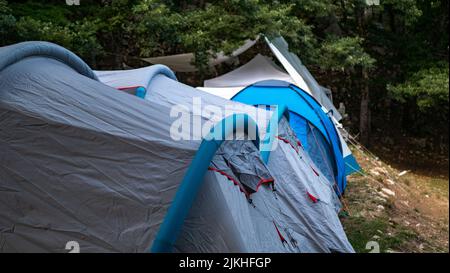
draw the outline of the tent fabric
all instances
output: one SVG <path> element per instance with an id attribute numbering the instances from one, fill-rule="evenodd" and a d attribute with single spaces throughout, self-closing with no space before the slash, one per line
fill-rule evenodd
<path id="1" fill-rule="evenodd" d="M 244 88 L 257 82 L 268 80 L 279 80 L 295 84 L 296 82 L 290 75 L 286 73 L 267 57 L 260 54 L 257 54 L 252 60 L 236 69 L 218 77 L 204 81 L 204 87 L 196 87 L 201 90 L 227 99 L 231 99 L 235 95 Z"/>
<path id="2" fill-rule="evenodd" d="M 336 127 L 343 127 L 338 121 L 343 118 L 332 103 L 332 94 L 331 90 L 319 85 L 307 68 L 303 65 L 298 56 L 289 51 L 287 43 L 281 36 L 271 40 L 264 38 L 269 47 L 288 73 L 288 75 L 266 57 L 259 54 L 246 64 L 228 73 L 212 79 L 206 80 L 203 87 L 197 87 L 198 89 L 227 99 L 231 99 L 235 95 L 246 87 L 259 81 L 268 80 L 282 80 L 296 85 L 311 94 L 322 105 L 325 112 L 330 112 Z M 345 168 L 345 173 L 348 175 L 361 169 L 341 135 L 339 131 L 338 132 L 344 156 Z"/>
<path id="3" fill-rule="evenodd" d="M 6 46 L 0 48 L 0 54 L 2 57 L 0 60 L 0 71 L 22 60 L 22 59 L 40 56 L 42 57 L 51 58 L 63 62 L 79 73 L 92 79 L 97 80 L 96 76 L 87 64 L 86 64 L 76 55 L 62 47 L 46 42 L 37 42 L 32 41 L 20 43 L 20 46 Z"/>
<path id="4" fill-rule="evenodd" d="M 160 64 L 165 65 L 169 67 L 173 70 L 179 72 L 193 72 L 197 71 L 197 68 L 192 64 L 194 60 L 195 56 L 193 53 L 182 53 L 184 54 L 179 54 L 167 56 L 154 57 L 141 59 L 151 64 Z"/>
<path id="5" fill-rule="evenodd" d="M 290 124 L 292 129 L 296 134 L 302 144 L 302 146 L 309 155 L 316 166 L 322 171 L 329 181 L 335 181 L 334 174 L 336 172 L 335 165 L 333 161 L 333 155 L 329 144 L 321 132 L 304 118 L 294 112 L 290 112 Z"/>
<path id="6" fill-rule="evenodd" d="M 329 89 L 322 86 L 320 87 L 323 93 L 323 95 L 324 93 L 327 98 L 328 96 L 328 99 L 332 102 L 333 102 L 332 93 L 333 92 Z"/>
<path id="7" fill-rule="evenodd" d="M 240 86 L 238 87 L 195 87 L 198 89 L 216 96 L 221 97 L 226 99 L 230 99 L 236 94 L 240 91 L 245 88 L 244 86 Z"/>
<path id="8" fill-rule="evenodd" d="M 169 68 L 162 65 L 154 65 L 148 67 L 129 70 L 107 71 L 107 74 L 102 71 L 95 71 L 96 74 L 103 83 L 117 89 L 123 86 L 134 86 L 139 85 L 144 87 L 148 90 L 144 99 L 152 102 L 156 101 L 170 108 L 177 105 L 185 108 L 188 113 L 194 113 L 194 107 L 193 98 L 201 98 L 202 106 L 211 105 L 218 106 L 222 112 L 211 116 L 206 117 L 207 113 L 198 113 L 201 117 L 201 123 L 209 122 L 212 125 L 220 121 L 228 115 L 235 114 L 247 114 L 254 120 L 258 122 L 260 138 L 265 134 L 268 120 L 271 114 L 263 109 L 257 109 L 248 105 L 230 101 L 201 91 L 181 83 L 176 80 L 175 76 L 168 76 L 165 71 Z M 191 130 L 192 138 L 200 140 L 201 136 L 195 131 Z M 160 74 L 158 71 L 164 71 Z"/>
<path id="9" fill-rule="evenodd" d="M 78 241 L 82 252 L 143 252 L 150 246 L 176 190 L 174 182 L 183 179 L 185 166 L 193 158 L 199 142 L 175 142 L 170 140 L 169 129 L 169 108 L 122 93 L 79 74 L 66 64 L 49 58 L 35 57 L 23 59 L 1 71 L 0 91 L 0 148 L 2 152 L 0 160 L 0 252 L 66 252 L 65 246 L 68 241 Z"/>
<path id="10" fill-rule="evenodd" d="M 225 141 L 221 146 L 212 160 L 212 164 L 218 171 L 225 172 L 229 177 L 233 177 L 235 181 L 239 181 L 249 194 L 256 192 L 263 183 L 273 182 L 273 178 L 262 160 L 258 149 L 249 141 Z"/>
<path id="11" fill-rule="evenodd" d="M 0 70 L 0 170 L 0 252 L 68 252 L 65 248 L 67 241 L 78 241 L 81 252 L 146 252 L 150 247 L 189 165 L 201 142 L 201 136 L 192 130 L 190 139 L 174 140 L 170 129 L 175 118 L 170 115 L 174 106 L 183 105 L 191 118 L 198 117 L 202 125 L 221 120 L 223 116 L 195 112 L 191 99 L 200 96 L 205 103 L 224 109 L 227 104 L 237 107 L 230 113 L 247 113 L 253 117 L 261 114 L 265 119 L 259 122 L 260 132 L 264 135 L 271 112 L 216 97 L 177 82 L 160 67 L 153 68 L 157 72 L 150 79 L 139 71 L 127 71 L 128 75 L 114 84 L 132 86 L 138 82 L 148 90 L 144 100 L 120 91 L 102 82 L 109 77 L 99 76 L 100 83 L 87 71 L 83 74 L 57 55 L 35 55 L 17 59 Z M 307 167 L 314 164 L 306 153 L 301 157 L 289 146 L 282 141 L 271 154 L 267 169 L 276 182 L 277 192 L 264 184 L 252 196 L 253 205 L 228 178 L 217 172 L 209 171 L 205 175 L 202 189 L 196 200 L 175 246 L 175 251 L 205 252 L 353 252 L 337 216 L 336 198 L 324 176 L 317 176 Z M 20 49 L 23 43 L 0 49 L 0 61 Z M 248 149 L 247 155 L 256 155 L 256 148 L 250 140 L 242 140 Z M 312 203 L 306 193 L 316 195 L 320 201 Z M 230 154 L 239 154 L 239 149 L 230 144 Z M 263 166 L 248 165 L 259 174 Z M 286 240 L 285 244 L 279 240 L 278 231 Z M 48 52 L 56 52 L 50 47 Z M 63 50 L 64 55 L 71 52 Z"/>
<path id="12" fill-rule="evenodd" d="M 338 129 L 338 133 L 340 140 L 342 150 L 344 158 L 345 167 L 345 171 L 346 175 L 349 175 L 353 173 L 357 172 L 361 170 L 361 167 L 353 155 L 352 152 L 346 143 L 345 138 L 344 140 L 343 134 L 348 134 L 342 126 L 343 125 L 336 125 L 336 122 L 335 124 L 336 128 Z"/>
<path id="13" fill-rule="evenodd" d="M 192 53 L 182 53 L 184 54 L 179 54 L 167 56 L 145 58 L 141 59 L 152 64 L 160 64 L 165 65 L 169 67 L 173 70 L 179 72 L 194 72 L 199 70 L 193 65 L 196 56 Z M 259 37 L 254 40 L 246 40 L 244 44 L 233 52 L 229 56 L 224 54 L 223 52 L 218 53 L 215 57 L 210 58 L 209 63 L 210 67 L 217 65 L 221 63 L 230 61 L 237 56 L 241 54 L 253 46 L 258 41 Z"/>
<path id="14" fill-rule="evenodd" d="M 127 87 L 132 86 L 141 86 L 147 88 L 151 83 L 154 77 L 161 74 L 165 76 L 170 79 L 177 80 L 175 74 L 167 67 L 163 65 L 155 65 L 153 66 L 130 70 L 112 71 L 94 71 L 95 75 L 102 79 L 102 81 L 108 85 L 113 86 L 118 89 Z M 130 83 L 130 79 L 134 80 Z"/>
<path id="15" fill-rule="evenodd" d="M 285 59 L 288 63 L 282 62 L 285 66 L 288 64 L 294 68 L 292 69 L 288 69 L 285 67 L 289 74 L 294 78 L 298 77 L 302 79 L 305 83 L 306 87 L 297 81 L 296 84 L 301 88 L 306 91 L 310 94 L 322 105 L 329 111 L 331 110 L 334 117 L 335 117 L 338 122 L 342 117 L 335 107 L 330 99 L 327 95 L 325 90 L 320 86 L 311 74 L 307 68 L 303 65 L 301 61 L 297 55 L 289 51 L 289 47 L 288 44 L 283 37 L 280 36 L 270 40 L 266 38 L 266 41 L 274 54 L 276 55 L 279 60 Z"/>
<path id="16" fill-rule="evenodd" d="M 355 158 L 352 154 L 348 155 L 349 156 L 344 157 L 345 169 L 345 175 L 349 175 L 353 173 L 357 172 L 361 170 L 361 166 L 358 163 Z"/>
<path id="17" fill-rule="evenodd" d="M 169 130 L 173 121 L 170 115 L 172 103 L 144 100 L 116 90 L 81 74 L 55 55 L 24 57 L 7 66 L 0 73 L 0 113 L 1 117 L 0 147 L 3 152 L 0 158 L 0 251 L 5 252 L 67 252 L 64 248 L 67 241 L 77 240 L 83 252 L 144 252 L 150 246 L 187 167 L 195 154 L 200 141 L 172 141 Z M 4 59 L 24 45 L 18 44 L 1 50 L 0 59 Z M 175 81 L 160 72 L 159 76 L 175 85 Z M 202 117 L 203 123 L 211 117 Z M 185 86 L 184 90 L 196 90 Z M 72 54 L 66 50 L 65 54 Z"/>
<path id="18" fill-rule="evenodd" d="M 338 194 L 341 195 L 344 191 L 346 186 L 345 169 L 345 165 L 341 148 L 340 139 L 332 121 L 322 110 L 320 105 L 315 99 L 299 88 L 287 82 L 275 81 L 263 81 L 250 86 L 235 95 L 231 100 L 253 105 L 286 105 L 291 111 L 300 116 L 313 125 L 321 132 L 323 136 L 328 142 L 328 146 L 331 148 L 333 161 L 335 168 L 333 184 L 336 183 L 338 187 Z M 325 173 L 326 164 L 321 164 L 322 169 Z M 300 130 L 298 130 L 299 135 L 305 134 Z M 321 161 L 327 161 L 325 159 Z"/>
<path id="19" fill-rule="evenodd" d="M 282 36 L 269 40 L 266 36 L 264 39 L 271 50 L 288 74 L 283 71 L 272 62 L 265 57 L 258 54 L 253 60 L 237 69 L 226 74 L 210 80 L 206 80 L 203 87 L 197 87 L 198 89 L 223 98 L 230 99 L 236 94 L 247 86 L 259 81 L 272 79 L 273 80 L 281 80 L 293 83 L 314 96 L 322 105 L 325 112 L 331 111 L 336 127 L 343 126 L 337 122 L 343 118 L 332 103 L 332 95 L 331 90 L 319 85 L 309 71 L 302 63 L 298 56 L 289 51 L 288 45 Z M 176 71 L 185 72 L 193 72 L 197 69 L 191 64 L 194 54 L 189 53 L 170 56 L 166 56 L 153 58 L 146 60 L 151 63 L 156 64 L 166 64 Z M 345 170 L 346 174 L 350 174 L 361 169 L 339 132 L 338 133 L 341 140 L 342 149 L 344 154 Z M 232 56 L 237 56 L 255 44 L 258 39 L 252 41 L 247 41 L 245 45 L 235 51 Z M 230 59 L 228 58 L 217 58 L 210 64 L 215 65 Z M 240 73 L 235 73 L 238 69 Z M 215 85 L 220 85 L 220 87 L 214 86 Z"/>
<path id="20" fill-rule="evenodd" d="M 250 67 L 256 75 L 247 75 L 248 77 L 238 77 L 241 81 L 243 80 L 248 83 L 239 85 L 244 87 L 259 81 L 271 79 L 275 79 L 287 81 L 295 84 L 315 97 L 329 112 L 330 109 L 338 122 L 342 117 L 334 106 L 330 97 L 326 89 L 320 86 L 305 66 L 301 62 L 297 55 L 289 51 L 287 42 L 280 36 L 270 40 L 264 36 L 264 40 L 288 73 L 288 75 L 269 62 L 269 66 L 261 60 L 258 54 L 248 68 L 246 72 L 250 72 Z M 152 64 L 163 64 L 178 72 L 194 72 L 198 69 L 192 64 L 195 57 L 194 53 L 185 53 L 175 55 L 147 58 L 143 58 L 143 60 Z M 209 64 L 211 67 L 230 60 L 235 57 L 243 53 L 255 45 L 259 38 L 258 36 L 255 40 L 247 40 L 242 46 L 237 49 L 229 56 L 219 52 L 216 57 L 210 59 Z M 224 81 L 239 74 L 237 72 L 224 78 L 220 77 L 205 81 L 204 86 L 204 91 L 220 94 L 211 87 L 219 87 L 214 85 L 217 82 Z M 257 69 L 254 65 L 256 63 L 262 64 L 261 69 Z M 238 85 L 221 85 L 220 87 L 235 87 Z M 255 81 L 249 82 L 255 76 Z M 273 73 L 272 77 L 269 73 Z"/>
<path id="21" fill-rule="evenodd" d="M 267 57 L 260 54 L 257 54 L 253 59 L 244 65 L 230 72 L 215 78 L 204 81 L 204 87 L 239 87 L 243 88 L 254 83 L 266 80 L 271 80 L 276 79 L 292 83 L 294 83 L 293 79 L 289 75 L 284 72 L 278 67 Z"/>
<path id="22" fill-rule="evenodd" d="M 289 51 L 289 45 L 282 36 L 269 40 L 266 36 L 265 40 L 269 47 L 277 58 L 283 65 L 283 66 L 288 72 L 291 77 L 296 80 L 295 84 L 313 96 L 323 107 L 324 112 L 330 113 L 334 124 L 338 128 L 343 126 L 338 122 L 343 118 L 332 102 L 332 94 L 330 90 L 319 85 L 307 68 L 302 63 L 297 55 Z M 348 175 L 360 170 L 361 168 L 352 154 L 346 143 L 343 139 L 339 130 L 337 131 L 341 144 L 341 148 L 343 152 L 345 167 L 345 174 Z"/>
<path id="23" fill-rule="evenodd" d="M 274 234 L 273 223 L 267 220 L 260 224 L 249 221 L 253 217 L 260 221 L 265 220 L 261 213 L 251 213 L 250 207 L 266 208 L 266 202 L 262 203 L 262 199 L 268 200 L 275 197 L 270 189 L 263 187 L 251 196 L 253 204 L 249 204 L 244 195 L 228 178 L 215 171 L 209 171 L 202 188 L 185 223 L 183 230 L 175 247 L 177 252 L 288 252 L 329 252 L 333 249 L 343 252 L 354 252 L 347 239 L 337 216 L 340 205 L 339 200 L 331 186 L 332 182 L 327 182 L 325 174 L 320 176 L 320 183 L 313 183 L 318 179 L 311 170 L 310 165 L 316 166 L 305 151 L 302 155 L 304 161 L 300 160 L 298 155 L 289 145 L 279 144 L 275 150 L 271 152 L 268 167 L 277 189 L 276 199 L 280 199 L 280 193 L 285 186 L 277 183 L 283 181 L 289 181 L 284 194 L 288 208 L 299 208 L 286 221 L 291 222 L 297 232 L 293 236 L 301 248 L 283 246 Z M 190 107 L 192 97 L 201 97 L 205 104 L 228 105 L 230 101 L 181 84 L 162 75 L 156 75 L 147 87 L 148 90 L 146 100 L 157 101 L 165 105 L 174 105 L 181 104 Z M 305 191 L 311 186 L 316 187 L 323 187 L 323 190 L 310 190 L 324 201 L 319 206 L 326 204 L 326 220 L 322 219 L 324 214 L 321 210 L 310 216 L 298 216 L 303 214 L 304 206 L 309 206 Z M 243 107 L 240 113 L 248 113 L 256 120 L 266 112 L 262 109 L 240 103 L 238 108 Z M 329 243 L 317 243 L 318 238 L 315 234 L 315 229 L 326 226 L 321 233 L 321 239 Z M 254 228 L 262 226 L 269 229 L 260 240 L 261 235 Z M 259 133 L 266 132 L 267 123 L 258 123 L 260 127 Z M 131 77 L 121 84 L 133 85 L 135 78 Z M 306 222 L 305 217 L 311 222 L 321 221 L 312 227 Z M 216 200 L 220 203 L 221 212 L 217 208 L 218 204 L 212 204 L 211 199 Z M 281 226 L 281 231 L 285 238 L 289 237 Z M 308 188 L 295 184 L 309 183 Z M 252 114 L 255 109 L 259 110 L 256 116 Z M 300 226 L 305 227 L 305 231 L 299 231 Z M 292 180 L 285 178 L 289 173 Z M 231 233 L 221 233 L 226 229 Z M 281 135 L 283 126 L 279 125 Z M 287 157 L 293 161 L 285 161 Z M 242 223 L 237 226 L 232 223 Z M 281 165 L 272 165 L 277 162 Z M 281 210 L 276 206 L 277 211 Z M 287 209 L 282 212 L 287 213 Z"/>
<path id="24" fill-rule="evenodd" d="M 207 177 L 186 221 L 181 235 L 175 247 L 177 252 L 290 252 L 314 253 L 319 252 L 325 253 L 336 252 L 355 252 L 347 239 L 337 214 L 340 207 L 339 200 L 328 182 L 322 177 L 318 178 L 309 168 L 311 162 L 307 153 L 300 149 L 299 154 L 288 144 L 281 141 L 277 141 L 275 149 L 271 152 L 267 166 L 276 183 L 276 192 L 269 187 L 263 185 L 258 191 L 251 195 L 252 203 L 249 203 L 238 187 L 229 181 L 225 176 L 213 171 L 208 172 Z M 296 139 L 289 127 L 289 123 L 284 117 L 279 125 L 279 135 L 291 139 Z M 320 199 L 316 204 L 312 203 L 306 192 L 312 193 Z M 278 232 L 287 241 L 283 243 L 280 239 Z M 232 240 L 223 234 L 234 236 Z M 224 204 L 218 207 L 213 204 Z M 211 202 L 218 199 L 217 203 Z M 206 203 L 213 206 L 205 206 Z"/>

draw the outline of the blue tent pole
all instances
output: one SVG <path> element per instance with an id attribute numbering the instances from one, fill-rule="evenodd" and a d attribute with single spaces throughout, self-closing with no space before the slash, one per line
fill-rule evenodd
<path id="1" fill-rule="evenodd" d="M 259 140 L 258 127 L 254 120 L 245 114 L 234 114 L 224 119 L 213 127 L 210 133 L 202 142 L 180 185 L 156 236 L 151 248 L 151 252 L 157 253 L 166 252 L 171 252 L 181 230 L 185 219 L 190 210 L 204 179 L 204 176 L 217 150 L 223 142 L 236 132 L 244 132 L 248 135 L 253 134 L 248 128 L 254 128 L 256 131 L 254 143 L 259 149 Z"/>
<path id="2" fill-rule="evenodd" d="M 283 115 L 289 118 L 289 114 L 288 109 L 286 105 L 279 105 L 275 108 L 277 112 L 273 114 L 271 118 L 267 127 L 267 132 L 263 141 L 262 142 L 260 150 L 261 150 L 261 157 L 263 161 L 263 162 L 267 164 L 269 159 L 270 153 L 272 150 L 273 142 L 275 138 L 278 131 L 278 127 L 277 126 L 281 120 L 281 119 Z"/>

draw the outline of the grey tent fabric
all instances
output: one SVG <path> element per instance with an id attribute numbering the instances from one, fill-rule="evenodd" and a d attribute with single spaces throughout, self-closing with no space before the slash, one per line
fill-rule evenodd
<path id="1" fill-rule="evenodd" d="M 64 252 L 67 241 L 78 240 L 82 252 L 145 252 L 151 244 L 185 171 L 198 146 L 198 141 L 171 141 L 169 133 L 169 108 L 122 93 L 75 72 L 70 66 L 51 58 L 29 57 L 16 62 L 0 71 L 0 151 L 0 252 Z"/>
<path id="2" fill-rule="evenodd" d="M 253 143 L 249 141 L 225 141 L 216 153 L 215 157 L 213 158 L 212 165 L 214 169 L 225 173 L 243 186 L 246 193 L 249 194 L 256 192 L 263 183 L 268 183 L 273 182 L 273 178 L 265 165 L 261 159 L 259 150 L 255 148 Z"/>
<path id="3" fill-rule="evenodd" d="M 329 89 L 322 86 L 321 87 L 322 92 L 326 95 L 331 102 L 333 102 L 332 93 L 333 92 Z"/>
<path id="4" fill-rule="evenodd" d="M 298 157 L 301 161 L 300 165 L 309 165 L 310 168 L 304 166 L 304 169 L 311 173 L 311 174 L 317 172 L 321 178 L 320 180 L 325 187 L 327 192 L 330 188 L 334 192 L 333 186 L 334 186 L 333 180 L 330 180 L 328 176 L 321 171 L 322 169 L 317 166 L 317 162 L 311 156 L 311 155 L 300 142 L 295 134 L 289 125 L 289 121 L 285 118 L 279 123 L 279 132 L 278 136 L 284 139 L 288 140 L 287 144 L 297 153 Z M 336 213 L 341 210 L 341 204 L 339 198 L 334 194 L 330 193 L 327 198 L 334 206 Z M 315 153 L 319 153 L 316 150 Z M 314 170 L 311 172 L 312 168 Z M 287 143 L 283 141 L 285 144 Z"/>
<path id="5" fill-rule="evenodd" d="M 284 247 L 277 234 L 272 218 L 267 216 L 265 203 L 275 199 L 271 190 L 266 190 L 264 186 L 252 195 L 252 204 L 250 204 L 240 189 L 231 182 L 224 176 L 216 172 L 209 171 L 204 182 L 202 189 L 197 197 L 183 228 L 182 232 L 175 246 L 176 252 L 223 252 L 227 253 L 242 252 L 294 252 Z"/>
<path id="6" fill-rule="evenodd" d="M 339 205 L 339 201 L 328 181 L 317 178 L 309 168 L 309 164 L 313 164 L 306 153 L 300 149 L 298 153 L 291 145 L 279 141 L 270 156 L 268 167 L 276 182 L 274 191 L 269 187 L 262 186 L 259 190 L 251 195 L 252 203 L 248 202 L 244 194 L 225 176 L 213 171 L 209 171 L 202 188 L 186 221 L 176 246 L 177 252 L 302 252 L 307 253 L 326 252 L 355 252 L 346 237 L 336 211 Z M 282 120 L 279 127 L 280 135 L 286 135 L 291 134 L 290 139 L 296 139 L 292 135 L 287 120 Z M 307 191 L 321 199 L 318 203 L 313 203 L 307 196 Z M 285 238 L 286 242 L 281 242 L 278 232 Z M 219 200 L 215 205 L 212 200 Z"/>
<path id="7" fill-rule="evenodd" d="M 205 179 L 203 186 L 183 227 L 183 231 L 175 247 L 177 252 L 329 252 L 333 251 L 344 252 L 355 252 L 348 241 L 337 214 L 340 207 L 340 202 L 332 188 L 332 183 L 326 180 L 326 176 L 321 175 L 319 180 L 311 170 L 310 166 L 314 164 L 307 153 L 299 149 L 300 156 L 288 145 L 280 141 L 270 156 L 268 168 L 277 190 L 275 193 L 268 187 L 263 186 L 256 192 L 251 195 L 252 204 L 249 204 L 244 194 L 225 176 L 210 170 Z M 238 106 L 234 111 L 251 114 L 257 120 L 265 120 L 266 122 L 259 122 L 261 132 L 266 132 L 267 122 L 271 117 L 265 110 L 233 102 L 187 86 L 161 75 L 156 75 L 149 85 L 146 100 L 155 101 L 169 105 L 183 104 L 192 111 L 192 98 L 201 97 L 203 103 L 224 106 L 231 104 Z M 293 140 L 295 139 L 287 121 L 283 120 L 279 127 L 279 134 Z M 305 190 L 310 188 L 323 201 L 314 208 L 310 209 L 311 202 L 308 198 Z M 282 244 L 278 236 L 274 221 L 284 237 L 297 243 Z M 132 76 L 126 84 L 132 85 L 134 81 Z M 256 117 L 252 112 L 258 110 Z M 234 179 L 240 179 L 233 174 Z M 284 200 L 280 204 L 277 200 Z"/>
<path id="8" fill-rule="evenodd" d="M 331 98 L 327 96 L 326 92 L 324 92 L 324 88 L 320 86 L 311 74 L 307 68 L 303 65 L 301 61 L 296 54 L 290 52 L 288 44 L 283 37 L 279 36 L 270 40 L 270 41 L 290 63 L 300 75 L 304 80 L 310 89 L 314 98 L 323 106 L 331 112 L 338 122 L 342 117 L 333 104 Z"/>
<path id="9" fill-rule="evenodd" d="M 290 144 L 279 142 L 277 148 L 271 153 L 268 164 L 269 170 L 275 179 L 280 207 L 284 208 L 283 220 L 288 229 L 296 236 L 302 238 L 303 244 L 298 244 L 303 252 L 355 252 L 347 239 L 337 214 L 340 207 L 340 202 L 335 193 L 333 188 L 323 175 L 317 176 L 311 170 L 310 166 L 314 164 L 303 149 L 295 151 Z M 285 119 L 280 122 L 279 128 L 282 134 L 293 134 Z M 308 197 L 308 192 L 319 200 L 316 204 Z"/>
<path id="10" fill-rule="evenodd" d="M 0 252 L 66 252 L 65 245 L 68 241 L 77 240 L 82 252 L 142 252 L 148 250 L 189 164 L 201 141 L 172 141 L 169 130 L 171 123 L 170 109 L 176 102 L 165 100 L 143 100 L 114 89 L 82 75 L 60 59 L 49 56 L 31 56 L 17 61 L 1 70 L 0 93 L 0 147 L 2 151 L 0 159 Z M 180 85 L 161 72 L 159 77 L 174 88 Z M 167 93 L 167 85 L 163 83 L 161 91 Z M 185 86 L 181 92 L 196 90 Z M 2 59 L 8 55 L 9 51 L 3 51 Z M 13 51 L 22 44 L 9 47 Z"/>
<path id="11" fill-rule="evenodd" d="M 77 56 L 64 48 L 54 44 L 46 42 L 38 42 L 30 41 L 21 43 L 18 45 L 0 47 L 0 56 L 3 56 L 0 60 L 0 71 L 13 64 L 26 58 L 39 56 L 59 60 L 86 77 L 97 80 L 96 74 L 92 71 L 88 65 Z"/>
<path id="12" fill-rule="evenodd" d="M 278 138 L 285 141 L 291 145 L 293 149 L 297 151 L 300 150 L 301 146 L 301 144 L 298 140 L 295 134 L 292 130 L 288 130 L 286 126 L 284 126 L 284 120 L 283 122 L 279 128 L 278 134 Z"/>
<path id="13" fill-rule="evenodd" d="M 151 246 L 182 179 L 201 142 L 201 136 L 192 131 L 189 139 L 173 140 L 170 129 L 175 119 L 170 113 L 174 106 L 182 105 L 191 118 L 199 118 L 201 124 L 214 124 L 224 116 L 195 113 L 192 98 L 201 97 L 204 103 L 223 109 L 230 104 L 236 108 L 229 113 L 247 113 L 259 121 L 260 131 L 264 134 L 271 112 L 218 98 L 177 82 L 159 67 L 144 74 L 155 72 L 147 82 L 147 96 L 143 99 L 117 90 L 89 76 L 92 72 L 79 70 L 85 63 L 74 65 L 73 58 L 60 58 L 73 54 L 55 45 L 47 44 L 46 54 L 25 54 L 5 63 L 0 71 L 0 209 L 0 252 L 68 252 L 65 248 L 67 241 L 78 241 L 81 252 L 146 252 Z M 282 143 L 272 152 L 269 164 L 264 167 L 248 162 L 248 168 L 259 175 L 269 170 L 278 185 L 276 193 L 264 185 L 251 196 L 254 204 L 250 204 L 238 188 L 220 173 L 208 171 L 205 176 L 202 189 L 198 195 L 175 246 L 175 251 L 204 252 L 328 252 L 332 250 L 352 252 L 336 214 L 329 183 L 313 181 L 314 176 L 291 148 Z M 238 155 L 240 147 L 246 147 L 247 156 L 257 155 L 257 148 L 248 140 L 241 145 L 229 145 L 229 154 Z M 4 60 L 30 44 L 24 43 L 0 49 L 0 60 Z M 304 192 L 306 188 L 321 199 L 319 203 L 310 203 Z M 289 241 L 283 243 L 278 236 L 277 229 Z M 133 83 L 136 79 L 124 77 L 122 83 Z"/>
<path id="14" fill-rule="evenodd" d="M 118 71 L 95 71 L 95 74 L 102 78 L 102 81 L 116 88 L 121 88 L 131 86 L 142 86 L 146 88 L 150 85 L 154 77 L 158 75 L 163 75 L 167 77 L 176 81 L 177 79 L 174 73 L 167 67 L 163 65 L 152 65 L 154 66 L 147 67 L 131 70 L 123 70 L 118 73 Z M 130 79 L 134 80 L 131 84 Z"/>

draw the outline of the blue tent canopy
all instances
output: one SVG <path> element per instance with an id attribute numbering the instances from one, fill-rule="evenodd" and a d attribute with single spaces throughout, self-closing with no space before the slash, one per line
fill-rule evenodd
<path id="1" fill-rule="evenodd" d="M 251 105 L 286 105 L 290 111 L 291 117 L 290 122 L 291 126 L 317 166 L 320 168 L 322 173 L 337 184 L 336 190 L 339 196 L 344 192 L 346 186 L 345 165 L 339 136 L 333 123 L 329 116 L 323 111 L 321 105 L 311 96 L 306 92 L 293 84 L 282 81 L 272 80 L 255 83 L 245 88 L 235 95 L 232 100 Z"/>

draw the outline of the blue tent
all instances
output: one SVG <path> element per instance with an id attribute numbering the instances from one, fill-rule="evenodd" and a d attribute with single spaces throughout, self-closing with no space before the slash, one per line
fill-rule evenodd
<path id="1" fill-rule="evenodd" d="M 330 181 L 334 181 L 337 186 L 336 191 L 339 196 L 343 193 L 346 187 L 346 176 L 344 159 L 339 136 L 331 119 L 322 109 L 321 105 L 310 95 L 306 92 L 293 84 L 282 81 L 274 80 L 269 80 L 256 83 L 245 88 L 235 95 L 232 100 L 251 105 L 283 105 L 287 106 L 290 112 L 290 124 L 305 150 L 307 151 L 314 163 L 320 170 Z"/>

